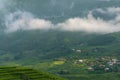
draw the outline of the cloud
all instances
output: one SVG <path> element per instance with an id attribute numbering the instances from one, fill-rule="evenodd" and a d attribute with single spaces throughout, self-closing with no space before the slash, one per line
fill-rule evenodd
<path id="1" fill-rule="evenodd" d="M 3 12 L 7 12 L 8 11 L 10 7 L 14 6 L 15 4 L 13 0 L 0 0 L 0 13 Z"/>
<path id="2" fill-rule="evenodd" d="M 0 11 L 4 9 L 6 7 L 5 2 L 6 4 L 6 0 L 2 1 L 4 0 L 0 0 Z"/>
<path id="3" fill-rule="evenodd" d="M 8 32 L 12 32 L 22 29 L 20 30 L 25 30 L 38 29 L 42 29 L 47 30 L 52 28 L 53 24 L 49 21 L 42 19 L 35 18 L 33 15 L 27 12 L 17 11 L 18 12 L 10 13 L 10 14 L 6 16 L 5 21 L 6 30 L 4 31 Z"/>
<path id="4" fill-rule="evenodd" d="M 109 2 L 113 0 L 98 0 L 100 1 L 104 1 Z"/>
<path id="5" fill-rule="evenodd" d="M 15 13 L 10 13 L 10 14 L 6 16 L 5 20 L 5 24 L 6 28 L 5 31 L 8 32 L 13 32 L 19 30 L 32 30 L 37 29 L 44 30 L 55 29 L 67 31 L 80 31 L 88 33 L 95 33 L 104 34 L 116 32 L 120 31 L 120 8 L 118 7 L 111 7 L 113 8 L 102 9 L 98 9 L 96 10 L 102 13 L 114 14 L 116 15 L 113 19 L 109 20 L 105 20 L 99 17 L 95 18 L 92 13 L 94 12 L 89 12 L 87 17 L 81 18 L 82 17 L 77 17 L 68 19 L 64 22 L 55 24 L 48 20 L 36 18 L 35 16 L 28 12 L 21 11 L 13 12 Z"/>
<path id="6" fill-rule="evenodd" d="M 110 7 L 108 8 L 103 9 L 99 8 L 95 10 L 102 13 L 115 14 L 120 14 L 120 7 Z"/>
<path id="7" fill-rule="evenodd" d="M 70 19 L 63 23 L 60 23 L 59 26 L 60 26 L 62 30 L 71 31 L 81 31 L 89 33 L 108 33 L 117 32 L 119 28 L 118 27 L 114 27 L 116 26 L 111 23 L 103 20 L 99 18 L 95 19 L 90 13 L 87 18 L 76 18 Z"/>

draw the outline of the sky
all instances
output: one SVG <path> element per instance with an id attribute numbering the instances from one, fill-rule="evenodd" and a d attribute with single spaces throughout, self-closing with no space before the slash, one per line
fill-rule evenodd
<path id="1" fill-rule="evenodd" d="M 35 29 L 44 30 L 55 30 L 57 29 L 61 31 L 68 31 L 72 32 L 76 31 L 80 31 L 88 33 L 109 34 L 108 33 L 120 32 L 120 8 L 118 3 L 118 6 L 114 5 L 114 2 L 111 0 L 104 0 L 108 6 L 105 6 L 105 4 L 101 7 L 96 7 L 98 3 L 98 1 L 103 2 L 100 4 L 104 3 L 103 0 L 98 0 L 97 2 L 94 0 L 89 3 L 91 4 L 87 4 L 90 2 L 88 0 L 82 1 L 84 2 L 78 0 L 70 0 L 68 3 L 68 0 L 63 0 L 60 2 L 57 0 L 51 0 L 51 4 L 50 2 L 49 4 L 47 0 L 45 2 L 42 0 L 39 2 L 31 4 L 34 0 L 30 0 L 30 2 L 26 0 L 22 2 L 23 1 L 19 2 L 12 0 L 0 0 L 0 14 L 2 18 L 1 21 L 2 26 L 4 26 L 4 32 L 11 33 L 11 32 L 15 32 L 19 30 L 37 30 Z M 53 18 L 54 20 L 58 20 L 57 23 L 52 22 Z M 79 1 L 80 5 L 79 3 L 80 6 L 78 6 L 78 1 Z M 59 21 L 59 17 L 61 20 L 63 21 Z M 113 5 L 109 4 L 112 3 L 113 3 Z M 82 14 L 85 14 L 83 17 Z M 64 4 L 61 3 L 65 2 L 64 3 Z M 84 4 L 84 5 L 82 4 L 83 2 Z M 37 4 L 36 6 L 34 5 Z M 59 6 L 56 6 L 57 5 Z"/>

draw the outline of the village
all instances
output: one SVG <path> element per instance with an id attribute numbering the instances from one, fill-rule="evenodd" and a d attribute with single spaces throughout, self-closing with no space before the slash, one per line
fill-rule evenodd
<path id="1" fill-rule="evenodd" d="M 74 64 L 80 64 L 78 65 L 82 64 L 86 64 L 88 66 L 87 69 L 89 72 L 119 72 L 120 70 L 120 60 L 116 58 L 108 57 L 107 56 L 105 57 L 97 58 L 89 60 L 90 59 L 80 59 L 75 61 Z"/>

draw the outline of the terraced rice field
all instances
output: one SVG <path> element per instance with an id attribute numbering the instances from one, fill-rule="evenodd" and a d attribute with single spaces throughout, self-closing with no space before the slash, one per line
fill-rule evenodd
<path id="1" fill-rule="evenodd" d="M 35 70 L 31 68 L 16 67 L 0 67 L 0 80 L 65 80 L 61 78 L 57 76 L 55 76 L 50 74 Z"/>

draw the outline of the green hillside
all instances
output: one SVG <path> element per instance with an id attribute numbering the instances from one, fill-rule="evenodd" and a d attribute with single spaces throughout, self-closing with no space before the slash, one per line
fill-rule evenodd
<path id="1" fill-rule="evenodd" d="M 74 75 L 74 78 L 73 75 L 67 75 L 66 77 L 70 79 L 68 80 L 120 80 L 120 74 L 118 73 L 107 73 L 103 74 L 93 74 L 79 75 Z"/>
<path id="2" fill-rule="evenodd" d="M 87 58 L 91 57 L 102 56 L 108 56 L 106 55 L 112 56 L 116 55 L 115 56 L 119 55 L 119 44 L 120 46 L 119 37 L 119 33 L 111 34 L 100 35 L 96 34 L 86 34 L 79 32 L 73 32 L 55 31 L 42 31 L 37 30 L 33 31 L 22 31 L 9 34 L 6 34 L 0 35 L 0 51 L 1 57 L 0 55 L 1 62 L 12 61 L 18 61 L 26 59 L 26 62 L 29 58 L 29 62 L 33 60 L 35 61 L 42 60 L 49 60 L 64 57 L 71 57 L 76 58 L 75 56 L 79 57 L 77 58 L 83 57 L 81 58 L 87 57 Z M 77 50 L 81 50 L 82 54 L 76 54 L 78 53 Z"/>
<path id="3" fill-rule="evenodd" d="M 0 67 L 0 80 L 65 80 L 61 78 L 50 74 L 35 70 L 31 68 L 17 67 Z"/>
<path id="4" fill-rule="evenodd" d="M 47 73 L 32 69 L 33 68 L 25 67 L 0 67 L 0 80 L 66 80 L 66 79 L 61 78 L 57 76 L 53 75 Z M 112 80 L 119 80 L 120 78 L 120 74 L 118 73 L 111 73 L 97 74 L 93 74 L 90 73 L 86 74 L 81 74 L 77 75 L 79 74 L 61 75 L 64 77 L 68 78 L 68 80 L 109 80 L 107 79 Z"/>
<path id="5" fill-rule="evenodd" d="M 64 80 L 60 77 L 70 80 L 120 80 L 120 0 L 0 0 L 0 66 L 10 66 L 8 67 L 0 67 L 0 80 Z M 41 70 L 44 71 L 49 73 L 40 72 Z M 15 66 L 23 66 L 21 67 L 13 67 Z M 61 77 L 54 76 L 56 75 Z"/>
<path id="6" fill-rule="evenodd" d="M 28 66 L 41 70 L 55 74 L 59 74 L 60 76 L 65 77 L 71 80 L 83 78 L 83 80 L 92 79 L 91 77 L 92 77 L 96 76 L 95 80 L 97 80 L 97 76 L 103 76 L 103 79 L 106 80 L 109 74 L 110 75 L 112 79 L 116 78 L 116 80 L 120 78 L 118 77 L 114 77 L 117 76 L 120 69 L 120 62 L 119 64 L 120 59 L 119 54 L 120 38 L 119 31 L 118 33 L 106 34 L 103 35 L 99 34 L 85 34 L 81 32 L 69 32 L 50 30 L 52 31 L 44 31 L 36 30 L 34 31 L 21 31 L 13 33 L 0 35 L 0 55 L 1 53 L 0 59 L 1 65 L 8 66 Z M 94 68 L 94 71 L 90 72 L 90 75 L 88 68 L 90 67 Z M 105 70 L 105 69 L 109 69 L 110 70 L 106 71 Z M 111 67 L 111 63 L 115 63 L 112 65 Z M 115 74 L 114 75 L 114 76 L 111 75 Z"/>

